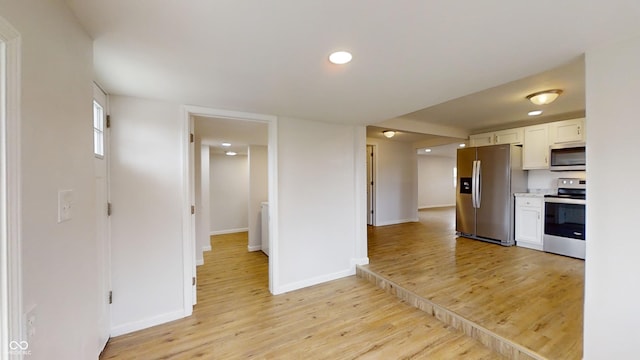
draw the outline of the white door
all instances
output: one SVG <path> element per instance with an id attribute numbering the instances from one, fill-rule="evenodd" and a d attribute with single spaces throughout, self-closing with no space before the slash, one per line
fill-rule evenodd
<path id="1" fill-rule="evenodd" d="M 107 97 L 98 86 L 94 84 L 93 120 L 94 126 L 94 166 L 96 193 L 96 221 L 97 263 L 99 275 L 98 294 L 99 313 L 98 326 L 101 346 L 105 345 L 110 336 L 111 321 L 110 316 L 111 290 L 110 238 L 109 233 L 108 204 L 109 200 L 108 189 L 108 130 L 106 121 L 107 115 Z"/>
<path id="2" fill-rule="evenodd" d="M 375 196 L 374 167 L 374 147 L 371 145 L 367 145 L 367 225 L 374 225 L 374 218 Z"/>

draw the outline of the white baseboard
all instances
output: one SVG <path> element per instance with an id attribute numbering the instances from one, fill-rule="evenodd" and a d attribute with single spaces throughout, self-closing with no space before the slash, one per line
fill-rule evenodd
<path id="1" fill-rule="evenodd" d="M 215 235 L 231 234 L 232 233 L 247 232 L 248 230 L 248 228 L 239 228 L 235 229 L 228 229 L 224 230 L 212 231 L 210 232 L 210 236 Z"/>
<path id="2" fill-rule="evenodd" d="M 350 260 L 351 266 L 355 268 L 355 266 L 360 265 L 365 265 L 369 264 L 369 258 L 367 257 L 363 257 L 365 258 L 353 258 Z"/>
<path id="3" fill-rule="evenodd" d="M 337 272 L 330 274 L 323 275 L 308 279 L 288 284 L 281 286 L 274 287 L 273 295 L 276 295 L 292 291 L 311 286 L 330 281 L 349 276 L 355 275 L 355 267 L 349 269 Z"/>
<path id="4" fill-rule="evenodd" d="M 212 249 L 211 245 L 205 245 L 207 246 L 203 246 L 202 249 L 203 252 L 211 251 Z"/>
<path id="5" fill-rule="evenodd" d="M 260 251 L 262 249 L 261 245 L 250 245 L 248 246 L 248 250 L 249 252 Z"/>
<path id="6" fill-rule="evenodd" d="M 113 326 L 111 329 L 111 337 L 119 336 L 165 323 L 186 317 L 183 309 L 176 311 L 151 317 L 150 318 L 136 321 L 120 325 Z"/>
<path id="7" fill-rule="evenodd" d="M 418 208 L 419 210 L 426 209 L 434 208 L 449 207 L 454 207 L 455 205 L 455 203 L 451 204 L 447 204 L 433 205 L 427 205 L 419 206 Z"/>
<path id="8" fill-rule="evenodd" d="M 419 220 L 418 218 L 414 218 L 412 219 L 404 219 L 388 221 L 380 222 L 378 222 L 374 225 L 377 226 L 383 226 L 399 224 L 411 222 L 418 222 Z"/>
<path id="9" fill-rule="evenodd" d="M 199 266 L 204 265 L 204 259 L 196 259 L 196 266 Z"/>

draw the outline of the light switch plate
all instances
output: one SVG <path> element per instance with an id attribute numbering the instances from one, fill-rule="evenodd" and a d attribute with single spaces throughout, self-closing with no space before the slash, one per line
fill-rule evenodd
<path id="1" fill-rule="evenodd" d="M 73 190 L 59 190 L 58 195 L 58 223 L 64 222 L 72 219 L 73 197 Z"/>

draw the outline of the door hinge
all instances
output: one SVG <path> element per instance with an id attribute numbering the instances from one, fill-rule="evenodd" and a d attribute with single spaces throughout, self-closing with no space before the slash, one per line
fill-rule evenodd
<path id="1" fill-rule="evenodd" d="M 112 206 L 110 202 L 108 202 L 107 205 L 107 216 L 111 216 L 112 212 Z"/>
<path id="2" fill-rule="evenodd" d="M 190 142 L 193 143 L 194 141 L 194 134 L 192 133 L 190 133 Z"/>
<path id="3" fill-rule="evenodd" d="M 110 128 L 111 126 L 110 115 L 106 115 L 106 128 Z"/>
<path id="4" fill-rule="evenodd" d="M 195 286 L 196 284 L 196 277 L 192 277 L 192 286 Z"/>
<path id="5" fill-rule="evenodd" d="M 109 291 L 108 300 L 109 304 L 112 304 L 113 300 L 113 291 Z"/>
<path id="6" fill-rule="evenodd" d="M 193 204 L 191 207 L 191 213 L 192 215 L 195 214 L 195 207 Z"/>

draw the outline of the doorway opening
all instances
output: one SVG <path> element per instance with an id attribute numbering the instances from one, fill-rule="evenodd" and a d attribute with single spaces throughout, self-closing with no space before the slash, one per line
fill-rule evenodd
<path id="1" fill-rule="evenodd" d="M 213 139 L 201 140 L 196 148 L 198 124 L 203 127 L 217 123 L 222 124 L 223 128 L 248 128 L 250 134 L 252 125 L 266 128 L 267 135 L 266 144 L 262 143 L 254 146 L 248 146 L 245 155 L 247 167 L 253 154 L 253 159 L 266 158 L 266 176 L 267 180 L 266 191 L 266 200 L 263 193 L 252 198 L 245 210 L 250 213 L 251 221 L 247 221 L 247 229 L 250 235 L 248 250 L 258 250 L 250 246 L 259 240 L 255 230 L 261 227 L 261 221 L 257 224 L 261 203 L 268 199 L 268 208 L 270 215 L 268 220 L 269 234 L 269 291 L 274 292 L 278 258 L 277 249 L 277 155 L 276 151 L 277 139 L 277 120 L 275 116 L 230 111 L 191 106 L 185 106 L 183 132 L 183 156 L 184 202 L 183 211 L 184 265 L 184 283 L 185 315 L 190 315 L 196 302 L 196 266 L 198 262 L 197 254 L 207 247 L 198 244 L 198 228 L 200 228 L 200 239 L 208 239 L 211 232 L 210 225 L 208 235 L 203 227 L 207 222 L 202 217 L 197 221 L 197 204 L 202 209 L 206 204 L 206 199 L 201 192 L 196 197 L 196 168 L 200 169 L 199 184 L 200 189 L 211 189 L 211 185 L 203 187 L 203 181 L 206 177 L 202 177 L 203 158 L 217 156 L 224 158 L 237 157 L 240 152 L 232 149 L 219 151 L 236 153 L 235 155 L 215 154 L 223 147 L 222 142 L 229 143 L 233 148 L 233 140 Z M 196 156 L 201 162 L 196 166 Z M 209 171 L 211 171 L 211 162 L 209 162 Z M 256 189 L 253 193 L 261 193 Z M 210 212 L 215 209 L 209 207 Z"/>

